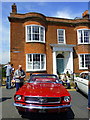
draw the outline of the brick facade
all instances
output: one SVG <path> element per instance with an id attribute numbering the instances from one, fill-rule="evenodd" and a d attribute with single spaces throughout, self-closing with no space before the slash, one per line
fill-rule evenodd
<path id="1" fill-rule="evenodd" d="M 47 17 L 39 13 L 33 13 L 19 14 L 17 13 L 17 9 L 14 3 L 14 6 L 12 6 L 12 12 L 8 18 L 9 18 L 10 24 L 10 45 L 10 57 L 11 63 L 13 63 L 16 70 L 19 64 L 21 64 L 22 65 L 24 70 L 26 71 L 26 54 L 31 53 L 37 53 L 46 54 L 46 70 L 42 71 L 38 71 L 38 73 L 53 73 L 53 47 L 49 45 L 52 44 L 58 44 L 57 35 L 57 29 L 65 29 L 65 33 L 66 45 L 75 45 L 73 48 L 73 63 L 74 67 L 73 68 L 73 72 L 78 73 L 79 73 L 85 70 L 79 70 L 79 61 L 78 54 L 86 53 L 90 54 L 90 44 L 78 44 L 77 34 L 77 30 L 80 29 L 90 29 L 90 22 L 86 15 L 87 14 L 88 14 L 87 12 L 83 14 L 83 18 L 79 19 L 66 19 L 50 17 Z M 45 27 L 45 43 L 35 42 L 26 42 L 26 33 L 25 26 L 27 25 L 40 25 Z M 26 72 L 28 76 L 32 71 L 28 71 L 30 72 Z M 37 73 L 37 71 L 33 71 L 35 72 L 33 73 Z"/>

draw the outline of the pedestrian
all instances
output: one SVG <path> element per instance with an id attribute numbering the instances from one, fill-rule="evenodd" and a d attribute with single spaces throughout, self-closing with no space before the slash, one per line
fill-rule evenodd
<path id="1" fill-rule="evenodd" d="M 30 73 L 30 77 L 31 77 L 33 73 Z"/>
<path id="2" fill-rule="evenodd" d="M 22 65 L 19 65 L 17 70 L 14 72 L 14 76 L 16 87 L 16 91 L 20 90 L 18 89 L 22 87 L 24 83 L 24 79 L 26 75 L 25 74 L 24 70 L 22 69 Z"/>
<path id="3" fill-rule="evenodd" d="M 88 82 L 88 105 L 87 109 L 90 110 L 90 64 L 88 67 L 89 71 L 88 76 L 89 81 Z"/>
<path id="4" fill-rule="evenodd" d="M 11 65 L 12 69 L 11 76 L 11 87 L 14 88 L 15 86 L 15 81 L 14 83 L 12 82 L 14 75 L 15 68 L 14 70 L 13 65 L 12 63 Z"/>
<path id="5" fill-rule="evenodd" d="M 65 73 L 61 75 L 62 84 L 65 85 L 66 83 L 66 77 Z"/>
<path id="6" fill-rule="evenodd" d="M 70 86 L 70 81 L 68 76 L 64 73 L 61 78 L 63 86 L 64 85 L 66 84 L 67 85 L 67 89 L 68 89 L 72 88 Z"/>
<path id="7" fill-rule="evenodd" d="M 11 88 L 11 84 L 12 74 L 14 68 L 13 67 L 13 63 L 12 65 L 9 61 L 8 64 L 4 67 L 6 67 L 6 79 L 7 77 L 6 82 L 6 88 L 9 89 Z"/>
<path id="8" fill-rule="evenodd" d="M 70 82 L 70 76 L 66 76 L 67 78 L 66 85 L 67 83 L 67 89 L 71 89 Z"/>

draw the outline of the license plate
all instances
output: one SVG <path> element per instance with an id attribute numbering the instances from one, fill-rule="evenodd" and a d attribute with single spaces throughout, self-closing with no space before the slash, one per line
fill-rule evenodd
<path id="1" fill-rule="evenodd" d="M 46 110 L 42 109 L 43 110 L 39 110 L 39 113 L 46 113 Z"/>

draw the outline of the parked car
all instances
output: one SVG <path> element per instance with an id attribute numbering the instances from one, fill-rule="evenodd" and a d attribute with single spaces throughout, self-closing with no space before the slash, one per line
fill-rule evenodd
<path id="1" fill-rule="evenodd" d="M 89 72 L 87 71 L 80 73 L 80 76 L 75 78 L 74 80 L 75 84 L 75 87 L 77 91 L 81 91 L 85 94 L 88 95 L 88 87 L 89 75 L 88 76 Z"/>
<path id="2" fill-rule="evenodd" d="M 56 75 L 52 74 L 33 74 L 30 78 L 30 80 L 17 91 L 14 96 L 14 106 L 16 106 L 16 109 L 17 107 L 19 113 L 21 114 L 29 112 L 37 112 L 41 113 L 56 112 L 64 112 L 68 110 L 71 106 L 70 101 L 71 103 L 71 97 L 69 93 L 66 89 L 60 82 L 60 81 Z"/>

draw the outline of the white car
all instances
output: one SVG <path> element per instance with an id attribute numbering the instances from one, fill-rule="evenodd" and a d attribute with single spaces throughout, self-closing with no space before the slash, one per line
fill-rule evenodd
<path id="1" fill-rule="evenodd" d="M 79 91 L 79 90 L 83 92 L 84 94 L 88 95 L 88 87 L 89 77 L 89 73 L 90 72 L 86 71 L 79 74 L 81 75 L 79 77 L 75 77 L 74 81 L 76 90 Z"/>

